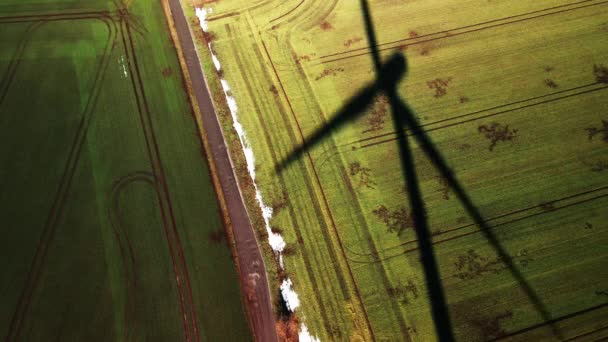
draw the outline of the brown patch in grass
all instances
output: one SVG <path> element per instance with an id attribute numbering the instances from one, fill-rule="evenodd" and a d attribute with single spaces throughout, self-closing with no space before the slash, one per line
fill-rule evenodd
<path id="1" fill-rule="evenodd" d="M 517 137 L 518 129 L 510 129 L 508 125 L 504 125 L 497 123 L 493 123 L 489 125 L 480 125 L 478 128 L 478 132 L 484 134 L 485 138 L 491 141 L 489 148 L 492 152 L 494 148 L 499 141 L 511 141 Z"/>
<path id="2" fill-rule="evenodd" d="M 594 67 L 593 71 L 597 82 L 601 83 L 608 84 L 608 68 L 603 65 L 599 64 L 601 65 L 594 65 Z"/>
<path id="3" fill-rule="evenodd" d="M 214 41 L 217 37 L 215 33 L 211 32 L 206 32 L 201 30 L 203 37 L 204 41 L 208 43 L 210 43 Z"/>
<path id="4" fill-rule="evenodd" d="M 324 21 L 320 23 L 321 30 L 328 31 L 333 29 L 333 27 L 329 22 L 325 21 Z"/>
<path id="5" fill-rule="evenodd" d="M 171 67 L 167 67 L 162 70 L 162 74 L 164 78 L 166 78 L 170 77 L 173 73 L 173 71 Z"/>
<path id="6" fill-rule="evenodd" d="M 338 73 L 343 72 L 344 72 L 344 68 L 339 67 L 337 68 L 332 68 L 326 69 L 314 79 L 317 81 L 329 76 L 336 76 Z"/>
<path id="7" fill-rule="evenodd" d="M 376 209 L 371 212 L 375 215 L 386 225 L 388 233 L 396 233 L 399 237 L 403 231 L 414 228 L 413 218 L 407 211 L 405 207 L 401 207 L 391 212 L 386 206 L 382 205 Z"/>
<path id="8" fill-rule="evenodd" d="M 440 175 L 437 179 L 440 186 L 440 190 L 442 194 L 442 198 L 445 200 L 449 200 L 450 198 L 450 189 L 449 184 L 446 178 L 441 176 Z"/>
<path id="9" fill-rule="evenodd" d="M 497 274 L 508 268 L 506 262 L 498 257 L 490 258 L 482 256 L 472 249 L 469 249 L 466 253 L 459 256 L 457 261 L 454 264 L 456 271 L 455 276 L 462 280 L 469 280 L 488 274 Z M 518 252 L 515 256 L 511 257 L 512 262 L 516 263 L 525 268 L 533 259 L 528 256 L 528 251 L 524 249 Z"/>
<path id="10" fill-rule="evenodd" d="M 435 91 L 434 97 L 438 98 L 443 96 L 447 94 L 447 88 L 452 79 L 453 78 L 449 77 L 446 79 L 437 78 L 433 80 L 427 81 L 427 85 L 429 89 L 431 89 Z"/>
<path id="11" fill-rule="evenodd" d="M 601 135 L 601 139 L 606 143 L 608 143 L 608 121 L 606 120 L 601 120 L 602 122 L 602 126 L 598 128 L 593 127 L 587 128 L 585 128 L 589 135 L 589 141 L 592 141 L 595 137 L 597 135 Z"/>
<path id="12" fill-rule="evenodd" d="M 405 305 L 409 304 L 411 300 L 418 299 L 419 295 L 418 289 L 412 280 L 408 279 L 407 283 L 404 285 L 399 281 L 397 285 L 393 287 L 389 287 L 387 290 L 388 294 L 391 299 L 400 301 L 400 303 Z"/>
<path id="13" fill-rule="evenodd" d="M 269 90 L 274 96 L 278 96 L 279 94 L 279 92 L 275 85 L 271 85 L 269 89 Z"/>
<path id="14" fill-rule="evenodd" d="M 491 339 L 497 338 L 506 334 L 506 330 L 502 326 L 502 322 L 509 319 L 513 318 L 513 314 L 512 311 L 506 311 L 493 317 L 484 319 L 473 319 L 470 321 L 472 325 L 476 326 L 479 330 L 484 338 Z"/>
<path id="15" fill-rule="evenodd" d="M 365 133 L 377 131 L 383 129 L 388 111 L 388 98 L 384 95 L 380 95 L 382 96 L 378 96 L 374 104 L 371 115 L 367 116 L 367 123 L 369 128 L 362 132 Z"/>
<path id="16" fill-rule="evenodd" d="M 374 181 L 371 176 L 371 169 L 362 166 L 360 162 L 356 161 L 349 164 L 349 173 L 350 177 L 354 178 L 358 178 L 358 182 L 359 186 L 363 186 L 369 189 L 374 189 L 377 184 Z"/>
<path id="17" fill-rule="evenodd" d="M 277 334 L 279 342 L 299 342 L 299 337 L 300 323 L 298 319 L 295 315 L 292 314 L 287 317 L 283 317 L 276 323 L 275 327 Z"/>
<path id="18" fill-rule="evenodd" d="M 557 83 L 553 80 L 551 79 L 545 79 L 544 82 L 545 85 L 550 88 L 555 89 L 559 87 Z"/>
<path id="19" fill-rule="evenodd" d="M 343 43 L 344 47 L 348 48 L 352 46 L 352 45 L 357 43 L 363 40 L 362 39 L 361 37 L 354 37 L 356 38 L 349 39 L 347 40 Z"/>
<path id="20" fill-rule="evenodd" d="M 228 245 L 228 241 L 227 236 L 225 230 L 221 228 L 217 230 L 209 233 L 208 238 L 212 243 L 217 244 L 224 244 Z"/>

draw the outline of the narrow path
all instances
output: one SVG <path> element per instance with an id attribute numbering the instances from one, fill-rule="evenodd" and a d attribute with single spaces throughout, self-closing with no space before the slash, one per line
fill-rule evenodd
<path id="1" fill-rule="evenodd" d="M 266 342 L 278 341 L 275 329 L 275 318 L 272 310 L 267 277 L 259 246 L 245 206 L 242 194 L 237 183 L 233 167 L 212 101 L 210 91 L 203 74 L 188 23 L 179 0 L 169 0 L 169 5 L 175 24 L 180 46 L 183 53 L 192 84 L 193 94 L 199 106 L 206 137 L 211 150 L 206 152 L 212 157 L 227 207 L 235 239 L 242 289 L 248 310 L 250 322 L 256 340 Z"/>

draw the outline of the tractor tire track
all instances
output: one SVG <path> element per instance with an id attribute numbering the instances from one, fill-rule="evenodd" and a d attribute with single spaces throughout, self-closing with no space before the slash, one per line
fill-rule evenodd
<path id="1" fill-rule="evenodd" d="M 88 100 L 73 143 L 68 154 L 68 160 L 64 169 L 55 198 L 41 235 L 40 241 L 36 250 L 24 287 L 13 315 L 5 341 L 14 341 L 18 339 L 22 327 L 29 308 L 32 296 L 37 287 L 40 274 L 45 266 L 48 249 L 54 238 L 56 229 L 59 224 L 65 205 L 82 148 L 100 91 L 100 84 L 103 80 L 105 72 L 109 64 L 109 57 L 113 48 L 112 42 L 116 37 L 111 20 L 106 17 L 101 16 L 96 18 L 102 21 L 108 29 L 108 39 L 94 80 L 92 93 Z"/>
<path id="2" fill-rule="evenodd" d="M 123 190 L 128 186 L 138 182 L 142 182 L 150 185 L 159 193 L 154 175 L 149 172 L 143 171 L 137 171 L 122 177 L 115 181 L 107 195 L 106 201 L 107 207 L 107 213 L 112 229 L 114 235 L 118 243 L 125 273 L 126 286 L 125 321 L 125 326 L 123 336 L 123 341 L 136 340 L 136 336 L 131 336 L 137 324 L 136 306 L 137 300 L 138 278 L 134 250 L 129 236 L 121 219 L 118 197 Z"/>
<path id="3" fill-rule="evenodd" d="M 133 35 L 129 23 L 125 22 L 121 27 L 121 32 L 131 75 L 135 75 L 137 80 L 131 77 L 137 102 L 141 125 L 143 130 L 149 157 L 158 185 L 162 190 L 159 202 L 164 223 L 166 236 L 173 262 L 176 283 L 178 288 L 184 321 L 184 328 L 186 341 L 192 341 L 191 330 L 195 341 L 199 340 L 196 314 L 188 272 L 182 246 L 178 232 L 168 187 L 166 180 L 157 139 L 155 135 L 149 105 L 146 98 L 144 87 L 137 58 Z"/>
<path id="4" fill-rule="evenodd" d="M 25 36 L 21 41 L 10 61 L 5 73 L 0 81 L 0 106 L 2 105 L 5 99 L 11 84 L 12 84 L 15 75 L 22 58 L 24 52 L 27 46 L 30 41 L 31 36 L 37 29 L 43 25 L 43 22 L 36 22 L 29 25 L 24 34 Z"/>

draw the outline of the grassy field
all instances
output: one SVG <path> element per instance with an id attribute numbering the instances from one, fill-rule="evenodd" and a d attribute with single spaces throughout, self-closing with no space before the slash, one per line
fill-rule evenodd
<path id="1" fill-rule="evenodd" d="M 0 216 L 2 220 L 0 295 L 0 335 L 7 341 L 104 341 L 251 340 L 242 300 L 240 289 L 203 148 L 183 83 L 180 68 L 160 1 L 131 1 L 128 10 L 117 8 L 112 1 L 39 1 L 19 0 L 0 3 L 0 180 Z"/>
<path id="2" fill-rule="evenodd" d="M 408 75 L 399 86 L 399 91 L 481 212 L 494 233 L 539 297 L 565 339 L 596 340 L 608 335 L 608 273 L 605 266 L 608 259 L 608 112 L 608 44 L 603 43 L 608 32 L 608 4 L 604 1 L 454 1 L 423 1 L 369 0 L 383 56 L 402 50 L 409 63 Z M 332 136 L 279 175 L 274 166 L 316 129 L 326 123 L 341 106 L 374 77 L 359 1 L 325 1 L 225 0 L 201 5 L 213 9 L 208 22 L 212 47 L 221 62 L 223 73 L 239 106 L 239 117 L 255 152 L 258 187 L 274 209 L 273 228 L 284 235 L 288 243 L 286 269 L 303 303 L 297 312 L 314 335 L 326 340 L 428 341 L 435 338 L 430 310 L 387 100 L 380 96 L 363 117 Z M 457 340 L 476 341 L 500 338 L 512 340 L 555 340 L 555 336 L 507 268 L 427 158 L 414 143 L 414 156 Z M 210 60 L 204 60 L 211 78 Z M 230 126 L 230 117 L 224 117 L 225 127 Z"/>

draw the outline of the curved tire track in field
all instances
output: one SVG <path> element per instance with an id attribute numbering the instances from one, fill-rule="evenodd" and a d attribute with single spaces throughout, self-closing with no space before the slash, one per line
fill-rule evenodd
<path id="1" fill-rule="evenodd" d="M 296 51 L 293 47 L 292 40 L 292 35 L 294 31 L 299 30 L 307 31 L 316 26 L 331 14 L 337 6 L 340 0 L 320 1 L 316 0 L 308 3 L 296 16 L 291 13 L 297 9 L 297 7 L 293 9 L 289 12 L 282 16 L 282 20 L 276 23 L 272 21 L 259 28 L 260 33 L 265 33 L 272 32 L 277 34 L 276 39 L 289 47 L 289 51 L 283 52 L 288 62 L 274 61 L 274 67 L 279 71 L 302 71 L 301 64 L 293 62 Z M 273 31 L 271 27 L 285 25 L 287 25 L 283 28 Z"/>
<path id="2" fill-rule="evenodd" d="M 269 21 L 269 23 L 271 23 L 289 15 L 296 10 L 303 4 L 305 0 L 300 0 L 300 2 L 294 7 L 285 13 Z"/>
<path id="3" fill-rule="evenodd" d="M 135 255 L 130 238 L 121 219 L 121 215 L 119 205 L 119 196 L 124 189 L 133 184 L 139 182 L 151 185 L 158 194 L 158 189 L 154 175 L 146 171 L 137 171 L 122 177 L 116 180 L 111 187 L 106 199 L 107 213 L 112 229 L 113 234 L 118 244 L 125 273 L 126 287 L 125 317 L 123 337 L 123 341 L 135 340 L 137 336 L 130 336 L 134 331 L 137 324 L 137 317 L 136 312 L 138 280 L 137 269 L 135 266 Z"/>
<path id="4" fill-rule="evenodd" d="M 145 94 L 145 90 L 136 53 L 134 38 L 129 23 L 126 21 L 121 23 L 121 33 L 124 49 L 128 63 L 133 89 L 137 104 L 140 121 L 144 135 L 149 159 L 159 190 L 158 199 L 165 230 L 165 232 L 174 270 L 176 284 L 178 289 L 183 319 L 185 337 L 186 341 L 199 340 L 196 311 L 192 293 L 189 275 L 176 223 L 172 204 L 159 149 L 159 144 L 155 135 L 150 108 Z"/>
<path id="5" fill-rule="evenodd" d="M 34 32 L 39 28 L 46 22 L 35 22 L 29 26 L 24 33 L 25 37 L 21 41 L 10 61 L 5 73 L 0 81 L 0 107 L 5 99 L 11 84 L 13 80 L 25 50 L 30 41 L 30 39 Z"/>
<path id="6" fill-rule="evenodd" d="M 60 179 L 59 186 L 40 238 L 30 269 L 26 278 L 25 285 L 17 303 L 5 341 L 12 341 L 18 340 L 23 324 L 30 306 L 31 298 L 37 286 L 40 274 L 45 266 L 48 249 L 54 238 L 56 229 L 60 222 L 65 204 L 80 155 L 81 149 L 87 134 L 89 124 L 93 115 L 100 90 L 100 84 L 103 80 L 105 72 L 109 64 L 109 59 L 116 36 L 115 26 L 109 17 L 101 15 L 96 17 L 83 17 L 87 19 L 91 18 L 100 20 L 105 24 L 108 30 L 108 38 L 93 85 L 92 93 L 88 100 L 73 143 L 70 149 L 64 171 Z M 76 17 L 48 19 L 42 21 L 67 20 L 76 20 L 82 18 Z"/>

